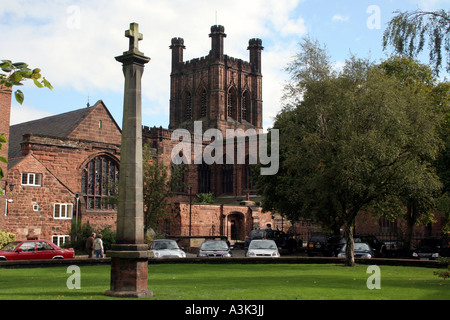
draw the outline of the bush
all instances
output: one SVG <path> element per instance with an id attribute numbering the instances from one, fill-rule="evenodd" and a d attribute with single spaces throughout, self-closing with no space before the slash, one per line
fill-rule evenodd
<path id="1" fill-rule="evenodd" d="M 95 233 L 103 235 L 102 236 L 102 237 L 104 252 L 106 252 L 111 249 L 112 243 L 113 245 L 116 241 L 116 232 L 113 231 L 109 228 L 111 227 L 107 227 Z"/>
<path id="2" fill-rule="evenodd" d="M 212 193 L 210 192 L 208 193 L 201 193 L 197 194 L 195 201 L 196 202 L 202 204 L 209 204 L 214 203 L 214 197 Z"/>
<path id="3" fill-rule="evenodd" d="M 78 224 L 74 221 L 72 221 L 70 237 L 71 238 L 69 246 L 73 248 L 77 254 L 86 254 L 86 240 L 90 237 L 93 232 L 97 234 L 101 234 L 103 243 L 104 251 L 105 252 L 111 249 L 111 245 L 115 243 L 116 233 L 109 228 L 111 227 L 107 227 L 101 230 L 97 230 L 92 227 L 89 222 L 85 223 L 78 222 Z"/>
<path id="4" fill-rule="evenodd" d="M 16 237 L 15 234 L 13 234 L 9 232 L 4 231 L 0 231 L 0 248 L 1 248 L 7 244 L 13 241 L 15 241 Z"/>
<path id="5" fill-rule="evenodd" d="M 75 220 L 73 220 L 71 225 L 70 240 L 70 246 L 74 249 L 77 254 L 86 254 L 86 242 L 87 238 L 91 235 L 94 230 L 90 225 L 89 222 L 85 223 L 78 222 L 77 224 Z"/>

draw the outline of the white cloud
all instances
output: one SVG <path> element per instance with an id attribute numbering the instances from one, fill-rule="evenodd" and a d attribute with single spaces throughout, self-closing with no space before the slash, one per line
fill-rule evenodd
<path id="1" fill-rule="evenodd" d="M 432 11 L 444 8 L 449 6 L 450 5 L 450 1 L 448 0 L 415 0 L 416 3 L 417 1 L 418 8 L 422 9 L 423 10 L 428 10 Z"/>
<path id="2" fill-rule="evenodd" d="M 123 36 L 131 21 L 139 23 L 140 32 L 144 34 L 144 41 L 140 41 L 140 49 L 152 59 L 146 66 L 142 83 L 144 99 L 150 100 L 148 114 L 168 114 L 169 102 L 171 54 L 169 48 L 172 36 L 185 38 L 186 49 L 184 53 L 185 60 L 208 55 L 210 47 L 210 26 L 215 24 L 217 10 L 217 23 L 226 26 L 225 54 L 248 61 L 248 40 L 255 37 L 262 38 L 265 49 L 263 53 L 264 97 L 264 109 L 273 114 L 279 99 L 280 80 L 285 61 L 284 57 L 292 55 L 291 46 L 278 46 L 287 37 L 299 37 L 307 33 L 303 17 L 296 15 L 295 9 L 302 0 L 229 0 L 225 2 L 214 0 L 194 0 L 190 1 L 176 0 L 135 0 L 125 5 L 123 0 L 67 1 L 42 0 L 38 1 L 6 1 L 0 9 L 0 31 L 2 42 L 12 44 L 2 47 L 3 58 L 27 62 L 34 67 L 40 67 L 53 86 L 67 90 L 71 88 L 86 96 L 109 91 L 119 93 L 123 90 L 123 76 L 120 65 L 114 58 L 127 50 L 128 40 Z"/>
<path id="3" fill-rule="evenodd" d="M 335 14 L 334 16 L 333 14 L 332 21 L 337 21 L 342 22 L 349 21 L 350 17 L 348 16 L 344 16 L 340 14 Z"/>
<path id="4" fill-rule="evenodd" d="M 54 114 L 51 112 L 37 109 L 31 105 L 23 104 L 24 105 L 16 106 L 14 105 L 11 109 L 11 125 L 15 125 L 16 124 L 30 121 L 43 118 L 48 116 L 52 116 Z"/>

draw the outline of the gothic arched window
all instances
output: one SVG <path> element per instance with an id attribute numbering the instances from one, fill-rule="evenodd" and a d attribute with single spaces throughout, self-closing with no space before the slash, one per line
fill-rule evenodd
<path id="1" fill-rule="evenodd" d="M 203 90 L 201 96 L 201 100 L 200 117 L 202 118 L 207 116 L 207 94 L 206 90 Z"/>
<path id="2" fill-rule="evenodd" d="M 105 155 L 101 155 L 88 162 L 82 171 L 81 182 L 81 191 L 84 197 L 87 209 L 92 210 L 108 210 L 115 209 L 116 205 L 114 199 L 118 191 L 119 171 L 119 166 L 116 161 L 110 157 Z"/>
<path id="3" fill-rule="evenodd" d="M 250 105 L 250 96 L 248 92 L 249 91 L 245 91 L 242 98 L 242 120 L 245 120 L 251 122 L 249 121 Z"/>
<path id="4" fill-rule="evenodd" d="M 236 92 L 235 88 L 230 88 L 230 89 L 228 92 L 227 111 L 227 116 L 232 118 L 236 119 L 237 99 Z"/>
<path id="5" fill-rule="evenodd" d="M 253 176 L 252 169 L 249 164 L 245 164 L 244 167 L 244 176 L 243 174 L 244 180 L 244 186 L 247 191 L 251 190 L 254 188 L 253 181 Z"/>
<path id="6" fill-rule="evenodd" d="M 209 165 L 204 162 L 202 162 L 202 164 L 198 166 L 198 193 L 207 193 L 211 191 L 211 169 L 210 165 Z"/>
<path id="7" fill-rule="evenodd" d="M 223 165 L 222 172 L 222 192 L 226 194 L 232 194 L 233 192 L 233 165 L 224 163 Z"/>
<path id="8" fill-rule="evenodd" d="M 185 97 L 185 104 L 184 102 L 185 110 L 185 120 L 191 120 L 192 118 L 192 97 L 190 92 L 186 92 Z"/>

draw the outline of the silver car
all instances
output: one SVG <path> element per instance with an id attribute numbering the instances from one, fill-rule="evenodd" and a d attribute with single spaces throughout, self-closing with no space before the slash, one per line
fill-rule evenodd
<path id="1" fill-rule="evenodd" d="M 249 245 L 246 255 L 248 257 L 280 257 L 279 251 L 277 246 L 274 240 L 252 240 Z"/>
<path id="2" fill-rule="evenodd" d="M 172 240 L 154 240 L 151 245 L 150 249 L 151 253 L 151 257 L 157 258 L 178 257 L 184 258 L 186 255 L 184 251 L 180 249 L 176 241 Z"/>
<path id="3" fill-rule="evenodd" d="M 199 249 L 198 256 L 199 257 L 232 257 L 231 250 L 234 247 L 229 247 L 226 241 L 220 240 L 204 240 Z"/>

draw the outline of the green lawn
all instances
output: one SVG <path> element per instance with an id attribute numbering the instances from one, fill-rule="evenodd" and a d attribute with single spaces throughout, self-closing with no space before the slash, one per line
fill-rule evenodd
<path id="1" fill-rule="evenodd" d="M 422 299 L 450 299 L 449 280 L 444 280 L 434 275 L 435 269 L 415 267 L 380 266 L 381 272 L 381 289 L 368 290 L 366 282 L 370 274 L 366 273 L 368 266 L 360 265 L 351 268 L 340 265 L 286 264 L 157 264 L 149 266 L 149 289 L 154 292 L 154 297 L 149 299 L 168 300 L 180 300 L 184 299 L 201 300 L 242 300 L 278 300 L 363 299 L 399 299 L 403 300 Z M 0 300 L 17 299 L 71 300 L 76 299 L 96 300 L 103 299 L 117 299 L 104 296 L 105 290 L 109 289 L 110 266 L 81 266 L 81 289 L 68 289 L 66 285 L 67 279 L 71 276 L 65 267 L 26 269 L 0 269 Z"/>

